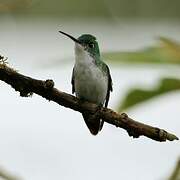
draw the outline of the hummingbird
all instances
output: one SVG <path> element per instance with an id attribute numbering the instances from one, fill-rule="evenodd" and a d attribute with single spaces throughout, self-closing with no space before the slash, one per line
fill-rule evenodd
<path id="1" fill-rule="evenodd" d="M 71 81 L 72 87 L 72 93 L 76 95 L 79 99 L 93 103 L 97 104 L 100 107 L 107 107 L 108 105 L 110 95 L 110 91 L 112 91 L 112 79 L 110 73 L 109 67 L 103 62 L 101 57 L 98 43 L 96 37 L 90 34 L 84 34 L 77 38 L 74 37 L 62 31 L 58 31 L 62 34 L 66 36 L 75 42 L 75 63 L 73 69 Z M 92 118 L 92 114 L 86 113 L 88 112 L 83 112 L 82 114 L 85 122 L 92 135 L 97 135 L 100 130 L 102 129 L 104 122 L 101 118 Z"/>

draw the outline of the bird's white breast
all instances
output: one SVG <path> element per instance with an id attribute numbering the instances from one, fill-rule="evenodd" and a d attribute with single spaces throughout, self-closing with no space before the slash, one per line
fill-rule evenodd
<path id="1" fill-rule="evenodd" d="M 80 98 L 88 101 L 93 102 L 100 105 L 104 104 L 105 99 L 106 97 L 108 85 L 108 81 L 107 76 L 105 76 L 100 68 L 95 64 L 94 59 L 90 56 L 88 52 L 84 51 L 79 51 L 78 54 L 76 50 L 76 60 L 74 68 L 74 74 L 75 88 L 76 96 Z"/>

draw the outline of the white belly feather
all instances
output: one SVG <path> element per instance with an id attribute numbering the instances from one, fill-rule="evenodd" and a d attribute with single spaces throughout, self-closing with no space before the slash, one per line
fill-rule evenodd
<path id="1" fill-rule="evenodd" d="M 88 56 L 82 57 L 82 59 L 76 59 L 76 61 L 74 69 L 74 74 L 75 88 L 76 96 L 80 98 L 88 101 L 93 102 L 100 105 L 104 104 L 106 97 L 108 85 L 108 81 L 107 76 L 104 75 L 101 70 L 95 64 L 92 57 L 88 55 Z"/>

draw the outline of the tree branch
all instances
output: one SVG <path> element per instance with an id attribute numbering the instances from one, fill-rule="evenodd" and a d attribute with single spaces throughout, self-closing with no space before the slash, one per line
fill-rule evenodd
<path id="1" fill-rule="evenodd" d="M 178 137 L 162 129 L 155 127 L 150 126 L 136 121 L 130 118 L 125 113 L 119 114 L 110 109 L 102 107 L 101 108 L 95 104 L 84 101 L 82 101 L 74 96 L 58 90 L 54 86 L 54 82 L 51 80 L 46 80 L 46 81 L 34 79 L 30 77 L 22 75 L 13 69 L 8 66 L 5 58 L 0 55 L 0 80 L 1 80 L 12 86 L 15 90 L 20 92 L 20 96 L 24 97 L 28 97 L 35 93 L 45 98 L 50 101 L 54 101 L 60 105 L 80 112 L 80 113 L 85 112 L 91 113 L 93 116 L 97 116 L 101 118 L 108 123 L 124 129 L 128 132 L 129 136 L 134 136 L 132 137 L 137 138 L 142 135 L 152 139 L 160 142 L 164 141 L 169 140 L 169 141 L 178 140 Z"/>

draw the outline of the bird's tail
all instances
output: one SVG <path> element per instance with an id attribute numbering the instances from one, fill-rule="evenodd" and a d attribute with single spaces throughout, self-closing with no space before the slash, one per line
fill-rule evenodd
<path id="1" fill-rule="evenodd" d="M 97 119 L 93 119 L 91 114 L 87 113 L 82 113 L 84 120 L 87 126 L 91 133 L 91 134 L 95 135 L 99 134 L 97 133 L 102 129 L 104 122 L 103 120 L 99 119 L 95 118 Z"/>

